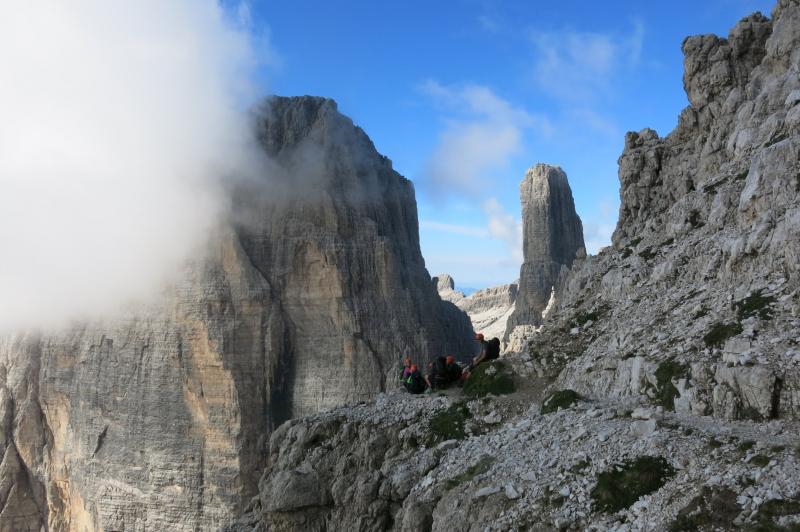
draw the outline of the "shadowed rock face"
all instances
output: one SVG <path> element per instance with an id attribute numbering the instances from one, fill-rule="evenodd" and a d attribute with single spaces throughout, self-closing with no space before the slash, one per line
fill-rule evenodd
<path id="1" fill-rule="evenodd" d="M 560 167 L 538 164 L 528 170 L 520 187 L 523 218 L 523 247 L 524 261 L 520 273 L 519 292 L 515 310 L 508 322 L 506 336 L 518 325 L 542 323 L 541 313 L 545 309 L 563 268 L 568 268 L 572 263 L 578 251 L 584 248 L 582 224 L 576 212 L 567 176 Z"/>
<path id="2" fill-rule="evenodd" d="M 234 219 L 218 228 L 202 256 L 191 262 L 159 302 L 98 323 L 87 323 L 58 334 L 23 333 L 0 339 L 0 530 L 8 530 L 172 530 L 214 529 L 229 520 L 256 491 L 258 476 L 265 463 L 264 444 L 273 428 L 286 419 L 369 398 L 385 387 L 387 377 L 401 356 L 432 357 L 448 351 L 468 353 L 472 346 L 468 316 L 439 299 L 420 254 L 413 184 L 392 170 L 390 161 L 376 152 L 369 138 L 326 99 L 304 97 L 271 99 L 256 114 L 258 137 L 271 162 L 263 182 L 244 184 L 234 194 Z"/>

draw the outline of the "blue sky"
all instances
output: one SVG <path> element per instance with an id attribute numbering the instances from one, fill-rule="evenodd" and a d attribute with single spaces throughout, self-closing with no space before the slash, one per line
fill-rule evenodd
<path id="1" fill-rule="evenodd" d="M 341 109 L 369 134 L 379 151 L 391 159 L 396 170 L 416 183 L 422 249 L 430 274 L 451 273 L 459 286 L 478 288 L 515 280 L 521 260 L 519 184 L 527 168 L 538 162 L 558 164 L 568 173 L 590 253 L 607 244 L 617 219 L 618 199 L 617 159 L 622 151 L 624 132 L 650 127 L 665 136 L 675 125 L 680 110 L 688 103 L 682 87 L 681 41 L 690 34 L 709 33 L 725 35 L 738 19 L 756 10 L 768 15 L 774 2 L 759 0 L 719 0 L 656 2 L 562 0 L 558 2 L 473 0 L 384 2 L 368 1 L 330 2 L 296 0 L 292 2 L 251 2 L 244 11 L 254 32 L 262 37 L 263 64 L 259 81 L 266 92 L 284 95 L 314 94 L 334 98 Z"/>

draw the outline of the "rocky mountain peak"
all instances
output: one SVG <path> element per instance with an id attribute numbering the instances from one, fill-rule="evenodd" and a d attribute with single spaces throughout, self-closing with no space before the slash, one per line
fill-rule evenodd
<path id="1" fill-rule="evenodd" d="M 438 291 L 454 290 L 455 286 L 453 278 L 448 274 L 440 274 L 433 277 L 432 280 Z"/>
<path id="2" fill-rule="evenodd" d="M 520 274 L 519 295 L 514 312 L 508 322 L 506 337 L 517 325 L 538 324 L 542 321 L 541 313 L 546 307 L 555 286 L 563 269 L 569 268 L 578 253 L 584 246 L 582 223 L 575 210 L 574 202 L 566 173 L 560 167 L 539 163 L 528 170 L 520 186 L 523 227 L 523 250 L 524 260 Z"/>

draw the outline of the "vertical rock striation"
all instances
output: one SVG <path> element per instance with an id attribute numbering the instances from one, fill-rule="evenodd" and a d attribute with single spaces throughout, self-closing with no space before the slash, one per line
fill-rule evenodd
<path id="1" fill-rule="evenodd" d="M 514 312 L 507 322 L 506 337 L 517 325 L 540 324 L 542 319 L 541 313 L 547 306 L 553 288 L 557 283 L 562 270 L 570 267 L 577 253 L 584 248 L 582 224 L 575 210 L 572 194 L 565 172 L 559 167 L 540 163 L 529 169 L 520 186 L 523 222 L 523 247 L 524 261 L 520 271 L 519 291 Z"/>
<path id="2" fill-rule="evenodd" d="M 378 154 L 367 135 L 339 112 L 331 99 L 303 97 L 270 99 L 256 114 L 258 139 L 272 161 L 264 179 L 241 185 L 234 193 L 234 217 L 210 235 L 208 245 L 157 302 L 96 323 L 86 323 L 56 334 L 22 333 L 0 339 L 0 530 L 212 530 L 227 522 L 257 490 L 258 475 L 265 464 L 264 445 L 272 429 L 289 418 L 363 400 L 383 389 L 395 363 L 404 355 L 433 356 L 449 351 L 467 353 L 471 346 L 469 317 L 438 297 L 420 254 L 414 186 L 392 169 L 390 160 Z"/>

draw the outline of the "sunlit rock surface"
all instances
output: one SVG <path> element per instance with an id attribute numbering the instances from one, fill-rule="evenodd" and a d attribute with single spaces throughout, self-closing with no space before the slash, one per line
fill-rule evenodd
<path id="1" fill-rule="evenodd" d="M 210 236 L 205 255 L 192 262 L 157 303 L 101 322 L 81 324 L 61 334 L 22 333 L 0 341 L 0 530 L 213 530 L 231 519 L 257 491 L 257 482 L 265 463 L 265 444 L 273 428 L 287 419 L 370 398 L 384 389 L 402 355 L 412 354 L 423 359 L 450 351 L 467 353 L 473 348 L 468 317 L 436 294 L 420 252 L 414 189 L 375 148 L 365 133 L 337 111 L 333 100 L 305 97 L 272 99 L 256 112 L 258 139 L 271 160 L 262 177 L 235 190 L 232 219 Z"/>

